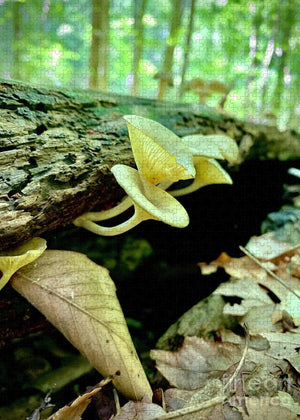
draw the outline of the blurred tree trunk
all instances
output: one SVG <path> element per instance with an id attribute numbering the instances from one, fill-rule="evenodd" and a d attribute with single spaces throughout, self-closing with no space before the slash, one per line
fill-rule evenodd
<path id="1" fill-rule="evenodd" d="M 183 84 L 184 86 L 186 72 L 188 65 L 189 56 L 191 48 L 191 42 L 193 31 L 194 16 L 195 8 L 195 0 L 190 0 L 190 10 L 188 27 L 187 32 L 186 40 L 184 48 L 184 56 L 182 69 L 181 76 L 181 82 L 180 87 L 179 98 L 182 98 L 184 92 L 183 89 Z"/>
<path id="2" fill-rule="evenodd" d="M 51 0 L 43 0 L 42 12 L 41 19 L 44 24 L 44 28 L 46 26 L 45 23 L 47 22 L 50 8 Z"/>
<path id="3" fill-rule="evenodd" d="M 110 0 L 92 0 L 92 37 L 90 55 L 90 70 L 89 87 L 91 88 L 105 91 L 107 89 L 108 77 L 108 67 L 109 37 L 109 12 Z"/>
<path id="4" fill-rule="evenodd" d="M 277 13 L 277 17 L 273 23 L 272 34 L 268 41 L 265 53 L 263 62 L 262 77 L 261 101 L 260 114 L 261 116 L 270 110 L 266 108 L 266 104 L 271 103 L 267 98 L 268 85 L 269 81 L 269 67 L 274 55 L 275 47 L 275 40 L 278 29 L 279 22 L 278 21 L 279 17 Z"/>
<path id="5" fill-rule="evenodd" d="M 163 64 L 161 73 L 165 76 L 160 78 L 159 82 L 159 86 L 157 98 L 158 100 L 162 100 L 164 98 L 167 86 L 167 79 L 171 76 L 173 63 L 174 50 L 177 44 L 179 32 L 182 13 L 182 0 L 173 0 L 172 5 L 172 9 L 170 25 L 170 32 L 166 42 L 166 46 Z"/>
<path id="6" fill-rule="evenodd" d="M 276 114 L 280 111 L 285 85 L 285 81 L 284 79 L 285 73 L 285 69 L 288 63 L 289 54 L 290 50 L 289 45 L 289 41 L 293 26 L 295 23 L 295 12 L 293 8 L 293 4 L 291 0 L 287 0 L 286 2 L 282 2 L 279 0 L 278 4 L 280 17 L 279 18 L 279 29 L 277 33 L 279 38 L 276 41 L 276 47 L 280 49 L 281 55 L 278 56 L 277 81 L 273 97 L 273 107 Z"/>
<path id="7" fill-rule="evenodd" d="M 198 133 L 204 134 L 221 133 L 229 135 L 240 144 L 241 162 L 248 159 L 279 159 L 283 160 L 300 158 L 300 135 L 290 131 L 281 133 L 277 128 L 251 124 L 234 119 L 232 115 L 220 114 L 213 109 L 202 105 L 179 104 L 91 91 L 56 91 L 52 89 L 37 88 L 10 81 L 0 81 L 0 126 L 1 130 L 0 149 L 0 250 L 11 247 L 32 237 L 37 236 L 69 224 L 78 216 L 84 212 L 112 207 L 120 200 L 124 193 L 113 177 L 110 168 L 116 164 L 135 165 L 129 141 L 125 122 L 122 117 L 125 114 L 138 114 L 158 121 L 180 136 Z"/>
<path id="8" fill-rule="evenodd" d="M 291 95 L 291 99 L 288 104 L 289 112 L 289 114 L 287 126 L 296 130 L 299 129 L 299 116 L 297 112 L 297 102 L 300 97 L 300 79 L 299 74 L 295 75 L 292 81 L 291 86 L 290 88 L 292 93 Z"/>
<path id="9" fill-rule="evenodd" d="M 258 3 L 254 5 L 256 8 L 254 12 L 252 23 L 252 32 L 250 36 L 249 42 L 250 50 L 249 54 L 251 59 L 251 63 L 249 75 L 247 82 L 247 94 L 245 97 L 245 115 L 249 115 L 253 114 L 252 108 L 253 104 L 257 110 L 257 117 L 258 115 L 258 101 L 254 94 L 254 90 L 253 85 L 257 78 L 257 70 L 258 60 L 257 56 L 258 52 L 258 43 L 261 32 L 261 26 L 263 22 L 262 9 L 263 5 Z"/>
<path id="10" fill-rule="evenodd" d="M 144 32 L 143 17 L 145 13 L 146 6 L 147 0 L 141 0 L 139 1 L 135 1 L 134 6 L 134 45 L 133 58 L 132 75 L 133 77 L 131 93 L 134 97 L 139 95 L 139 78 L 140 62 L 142 55 L 144 39 Z"/>
<path id="11" fill-rule="evenodd" d="M 20 47 L 20 42 L 22 37 L 21 32 L 21 15 L 20 11 L 22 6 L 22 2 L 16 1 L 12 5 L 12 13 L 13 35 L 13 53 L 12 62 L 12 77 L 17 80 L 22 80 L 21 72 Z"/>

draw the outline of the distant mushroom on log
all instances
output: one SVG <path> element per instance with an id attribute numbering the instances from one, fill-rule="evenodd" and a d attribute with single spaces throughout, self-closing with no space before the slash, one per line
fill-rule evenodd
<path id="1" fill-rule="evenodd" d="M 223 94 L 221 99 L 219 103 L 220 108 L 224 107 L 227 97 L 232 88 L 232 85 L 227 85 L 217 80 L 206 81 L 206 80 L 199 78 L 195 78 L 188 81 L 184 82 L 183 87 L 183 92 L 192 91 L 197 94 L 198 94 L 200 103 L 205 103 L 208 97 L 209 97 L 215 93 Z"/>

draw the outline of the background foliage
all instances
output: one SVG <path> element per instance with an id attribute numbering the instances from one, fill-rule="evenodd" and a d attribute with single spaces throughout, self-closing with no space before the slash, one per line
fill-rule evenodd
<path id="1" fill-rule="evenodd" d="M 139 0 L 0 0 L 0 46 L 1 50 L 0 77 L 13 78 L 36 84 L 76 88 L 98 87 L 90 83 L 93 23 L 92 16 L 95 12 L 95 3 L 104 12 L 104 3 L 108 4 L 108 16 L 103 17 L 108 20 L 107 55 L 107 76 L 103 82 L 99 73 L 99 86 L 108 91 L 124 94 L 133 94 L 153 98 L 157 97 L 159 80 L 153 78 L 155 74 L 163 70 L 168 45 L 174 46 L 171 65 L 174 87 L 167 88 L 164 98 L 172 101 L 197 102 L 197 95 L 190 91 L 181 96 L 180 91 L 183 75 L 186 80 L 200 77 L 205 80 L 218 80 L 232 87 L 224 108 L 236 116 L 259 122 L 277 124 L 281 128 L 297 128 L 299 124 L 300 107 L 299 96 L 300 89 L 299 72 L 300 38 L 300 2 L 289 0 L 201 0 L 166 0 L 159 2 Z M 174 10 L 180 8 L 180 20 L 170 37 Z M 216 107 L 221 95 L 213 93 L 205 102 Z M 186 42 L 191 18 L 193 22 L 190 45 Z M 98 69 L 101 74 L 101 63 L 105 58 L 100 53 Z M 138 77 L 138 86 L 133 89 L 134 77 Z M 184 60 L 187 60 L 185 75 L 183 71 Z M 139 44 L 140 58 L 135 55 Z M 191 16 L 191 4 L 194 3 L 194 11 Z"/>

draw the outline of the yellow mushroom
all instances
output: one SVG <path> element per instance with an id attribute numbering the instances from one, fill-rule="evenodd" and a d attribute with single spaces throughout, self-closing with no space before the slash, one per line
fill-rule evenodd
<path id="1" fill-rule="evenodd" d="M 237 160 L 239 152 L 238 147 L 236 143 L 233 139 L 228 136 L 224 135 L 200 135 L 196 134 L 182 137 L 182 141 L 186 144 L 194 156 L 201 156 L 210 158 L 223 160 L 226 159 L 229 163 L 233 163 Z"/>
<path id="2" fill-rule="evenodd" d="M 127 123 L 132 150 L 137 167 L 140 173 L 149 181 L 153 184 L 157 184 L 163 182 L 174 182 L 181 180 L 192 178 L 195 176 L 195 169 L 193 165 L 193 156 L 188 146 L 176 135 L 171 131 L 157 122 L 146 118 L 134 115 L 127 115 L 123 117 Z"/>
<path id="3" fill-rule="evenodd" d="M 239 151 L 236 142 L 228 136 L 222 135 L 190 135 L 190 136 L 181 137 L 185 144 L 188 146 L 194 157 L 193 161 L 196 171 L 195 177 L 192 183 L 187 187 L 171 191 L 169 192 L 174 196 L 182 196 L 193 192 L 204 186 L 212 184 L 232 184 L 232 180 L 228 173 L 223 169 L 215 159 L 225 159 L 229 162 L 232 163 L 237 160 Z M 168 187 L 170 185 L 164 185 Z"/>
<path id="4" fill-rule="evenodd" d="M 195 178 L 189 186 L 179 189 L 168 192 L 173 196 L 176 197 L 184 195 L 189 194 L 207 185 L 214 184 L 232 184 L 232 180 L 228 173 L 226 172 L 216 160 L 203 157 L 196 156 L 194 159 L 194 163 L 196 170 L 196 174 Z"/>
<path id="5" fill-rule="evenodd" d="M 132 201 L 135 209 L 133 216 L 126 221 L 116 226 L 110 227 L 105 227 L 94 223 L 95 217 L 94 213 L 86 213 L 76 219 L 73 223 L 77 226 L 82 227 L 94 233 L 101 235 L 109 236 L 121 234 L 127 231 L 145 220 L 152 219 L 166 223 L 172 226 L 182 228 L 187 226 L 189 222 L 189 218 L 187 213 L 183 206 L 173 197 L 170 194 L 149 182 L 145 177 L 136 170 L 125 165 L 118 164 L 111 169 L 116 179 L 120 185 L 126 192 Z"/>
<path id="6" fill-rule="evenodd" d="M 148 199 L 153 200 L 157 197 L 166 200 L 169 195 L 178 196 L 188 194 L 208 184 L 221 183 L 232 183 L 230 176 L 214 159 L 226 159 L 231 163 L 237 158 L 238 150 L 236 143 L 229 137 L 222 135 L 213 135 L 209 136 L 193 135 L 180 138 L 168 129 L 155 121 L 135 115 L 128 115 L 124 116 L 127 124 L 132 148 L 138 171 L 133 174 L 132 170 L 126 169 L 126 176 L 122 165 L 115 165 L 112 170 L 116 177 L 118 182 L 128 194 L 119 204 L 111 209 L 99 212 L 86 213 L 76 219 L 74 224 L 85 228 L 101 235 L 116 235 L 126 231 L 147 218 L 155 219 L 155 215 L 150 212 L 134 200 L 132 193 L 133 189 L 137 192 L 136 185 L 142 186 L 144 191 L 151 191 L 151 195 L 144 195 Z M 133 204 L 135 208 L 134 216 L 127 221 L 113 228 L 102 227 L 92 222 L 109 219 L 118 215 L 130 208 Z M 187 187 L 167 192 L 163 191 L 170 187 L 175 181 L 195 178 L 192 184 Z M 173 226 L 178 225 L 159 218 Z M 137 194 L 141 198 L 141 189 Z M 136 186 L 130 186 L 130 182 Z"/>
<path id="7" fill-rule="evenodd" d="M 101 221 L 109 219 L 117 216 L 124 212 L 132 206 L 133 206 L 133 202 L 129 196 L 125 196 L 119 204 L 109 209 L 98 212 L 93 212 L 85 213 L 85 215 L 89 215 L 89 220 L 94 221 Z"/>
<path id="8" fill-rule="evenodd" d="M 0 290 L 5 286 L 15 272 L 25 265 L 26 265 L 32 262 L 36 259 L 43 253 L 46 248 L 46 241 L 42 238 L 36 237 L 21 245 L 11 250 L 4 251 L 0 252 L 0 274 L 2 273 L 2 276 L 0 275 Z"/>
<path id="9" fill-rule="evenodd" d="M 168 129 L 155 121 L 142 117 L 134 115 L 126 115 L 124 118 L 127 124 L 132 148 L 136 164 L 139 171 L 147 180 L 153 184 L 157 184 L 162 182 L 166 182 L 168 186 L 181 179 L 186 179 L 193 178 L 195 174 L 195 169 L 193 163 L 193 157 L 191 152 L 178 136 Z M 94 221 L 100 221 L 112 218 L 122 213 L 132 206 L 133 202 L 129 197 L 125 197 L 118 205 L 110 209 L 98 212 L 88 213 L 89 220 Z"/>

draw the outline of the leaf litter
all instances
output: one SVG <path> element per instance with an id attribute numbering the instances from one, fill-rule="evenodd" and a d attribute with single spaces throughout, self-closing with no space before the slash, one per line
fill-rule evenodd
<path id="1" fill-rule="evenodd" d="M 211 274 L 221 267 L 231 276 L 230 280 L 220 285 L 208 299 L 215 299 L 218 295 L 223 301 L 223 325 L 214 322 L 215 328 L 215 339 L 208 339 L 200 336 L 206 330 L 200 326 L 201 322 L 193 317 L 196 311 L 206 324 L 205 308 L 211 308 L 207 302 L 195 306 L 180 318 L 180 322 L 175 323 L 159 343 L 163 350 L 151 350 L 151 357 L 155 360 L 157 369 L 169 383 L 169 387 L 164 393 L 166 414 L 151 416 L 150 411 L 120 418 L 145 420 L 149 418 L 156 419 L 213 420 L 260 419 L 271 420 L 275 417 L 287 419 L 297 419 L 300 412 L 300 368 L 299 299 L 297 295 L 300 291 L 299 276 L 300 247 L 280 242 L 270 233 L 252 239 L 248 248 L 252 254 L 239 258 L 233 258 L 223 252 L 217 260 L 209 264 L 199 263 L 202 274 Z M 179 331 L 184 338 L 180 348 L 175 350 L 165 348 L 177 336 Z M 228 329 L 228 316 L 236 319 L 239 328 Z M 193 331 L 193 321 L 196 325 L 193 332 L 198 331 L 199 336 L 190 336 L 184 333 L 184 325 L 189 332 Z M 216 312 L 220 311 L 222 301 L 218 301 Z M 281 278 L 279 283 L 274 276 Z M 269 275 L 271 269 L 275 276 Z M 126 404 L 121 410 L 125 410 Z"/>
<path id="2" fill-rule="evenodd" d="M 201 307 L 200 318 L 192 336 L 194 318 L 189 319 L 189 313 L 196 312 L 194 307 L 183 316 L 188 333 L 181 327 L 182 345 L 177 349 L 157 349 L 151 351 L 151 357 L 155 360 L 157 369 L 170 384 L 163 395 L 163 407 L 151 401 L 151 394 L 143 381 L 139 383 L 141 373 L 139 363 L 134 369 L 138 384 L 132 382 L 132 372 L 114 381 L 118 389 L 130 399 L 140 399 L 125 404 L 110 418 L 119 420 L 182 419 L 186 420 L 216 419 L 271 419 L 275 416 L 286 419 L 296 419 L 300 412 L 300 343 L 299 326 L 300 322 L 299 303 L 300 247 L 278 242 L 269 233 L 252 239 L 246 249 L 250 254 L 239 258 L 233 258 L 223 252 L 214 262 L 198 264 L 202 273 L 207 275 L 222 268 L 231 276 L 230 280 L 220 285 Z M 121 365 L 122 375 L 128 368 L 128 348 L 133 361 L 136 356 L 131 344 L 123 315 L 115 296 L 115 287 L 106 270 L 93 263 L 81 254 L 62 251 L 45 251 L 40 258 L 20 269 L 12 278 L 12 285 L 46 315 L 55 326 L 104 374 L 113 373 Z M 57 412 L 60 420 L 80 418 L 95 391 L 91 391 Z M 222 322 L 214 320 L 208 331 L 198 326 L 211 298 L 217 303 L 216 313 L 220 314 Z M 67 306 L 71 319 L 59 316 L 63 304 Z M 90 332 L 83 343 L 78 332 L 84 328 Z M 103 358 L 101 367 L 95 353 L 95 347 Z M 171 335 L 178 335 L 178 327 L 170 326 Z M 112 341 L 115 347 L 107 348 L 107 341 Z M 59 269 L 61 274 L 56 278 L 54 271 Z M 73 407 L 76 416 L 69 410 Z M 99 304 L 99 290 L 102 298 Z"/>

